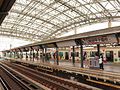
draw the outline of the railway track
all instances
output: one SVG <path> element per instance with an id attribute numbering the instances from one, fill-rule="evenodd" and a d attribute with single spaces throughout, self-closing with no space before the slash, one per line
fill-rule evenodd
<path id="1" fill-rule="evenodd" d="M 41 72 L 47 73 L 55 76 L 61 77 L 66 79 L 70 79 L 70 78 L 72 75 L 75 79 L 76 80 L 81 83 L 84 83 L 91 86 L 99 88 L 106 90 L 120 90 L 119 74 L 116 73 L 112 74 L 109 72 L 104 72 L 96 70 L 92 70 L 88 71 L 90 70 L 80 69 L 80 70 L 76 68 L 69 68 L 69 70 L 65 69 L 60 69 L 65 67 L 63 67 L 59 68 L 61 67 L 56 68 L 53 66 L 48 66 L 46 64 L 44 65 L 45 64 L 36 65 L 22 62 L 16 61 L 18 62 L 12 62 L 26 67 L 28 67 L 34 69 L 36 69 Z M 53 69 L 52 67 L 53 67 L 55 68 Z M 89 71 L 89 75 L 88 73 Z M 94 75 L 95 74 L 97 75 Z"/>
<path id="2" fill-rule="evenodd" d="M 55 76 L 46 74 L 41 72 L 35 71 L 37 70 L 30 69 L 30 68 L 19 65 L 12 63 L 12 65 L 9 63 L 3 63 L 15 70 L 20 72 L 21 73 L 34 80 L 49 88 L 53 90 L 100 90 L 97 88 L 92 88 L 94 87 L 90 88 L 92 87 L 85 85 L 87 86 L 84 86 L 78 83 L 74 83 L 69 81 L 70 80 L 64 80 L 66 79 L 59 78 Z"/>
<path id="3" fill-rule="evenodd" d="M 31 79 L 26 77 L 18 72 L 17 72 L 13 70 L 9 69 L 10 68 L 3 65 L 0 61 L 0 81 L 4 89 L 2 90 L 50 90 L 50 89 L 40 84 L 39 84 Z"/>
<path id="4" fill-rule="evenodd" d="M 9 90 L 10 89 L 6 84 L 6 83 L 0 75 L 0 83 L 2 86 L 0 89 L 1 90 L 1 89 L 4 90 Z M 1 72 L 0 71 L 0 73 L 1 73 Z"/>
<path id="5" fill-rule="evenodd" d="M 26 85 L 18 79 L 10 72 L 5 68 L 4 67 L 0 65 L 0 77 L 2 78 L 0 78 L 3 86 L 5 90 L 17 90 L 15 89 L 20 90 L 34 90 L 32 89 Z"/>

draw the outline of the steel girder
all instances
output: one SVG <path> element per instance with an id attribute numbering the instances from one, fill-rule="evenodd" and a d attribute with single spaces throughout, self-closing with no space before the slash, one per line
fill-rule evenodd
<path id="1" fill-rule="evenodd" d="M 38 41 L 54 38 L 56 38 L 64 33 L 66 33 L 77 28 L 79 28 L 86 25 L 91 24 L 102 22 L 105 22 L 111 20 L 111 21 L 115 21 L 120 19 L 120 1 L 118 0 L 16 0 L 15 4 L 14 5 L 10 11 L 8 16 L 7 16 L 2 24 L 1 28 L 7 28 L 6 29 L 8 33 L 9 31 L 9 34 L 4 34 L 10 36 L 8 35 L 14 36 L 20 38 L 25 38 L 29 40 Z M 0 31 L 1 32 L 3 32 L 2 29 Z"/>

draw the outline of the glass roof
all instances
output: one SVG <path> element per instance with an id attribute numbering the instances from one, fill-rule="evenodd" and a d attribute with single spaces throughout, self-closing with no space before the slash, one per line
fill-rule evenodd
<path id="1" fill-rule="evenodd" d="M 110 20 L 113 21 L 118 21 L 120 18 L 120 1 L 118 0 L 16 0 L 12 8 L 0 27 L 0 32 L 2 35 L 6 35 L 10 36 L 24 39 L 32 41 L 40 41 L 48 39 L 52 39 L 62 35 L 63 34 L 75 29 L 84 25 L 92 24 L 100 22 L 105 22 Z"/>

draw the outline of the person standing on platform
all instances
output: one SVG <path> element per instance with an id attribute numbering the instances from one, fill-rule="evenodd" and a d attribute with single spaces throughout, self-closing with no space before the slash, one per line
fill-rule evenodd
<path id="1" fill-rule="evenodd" d="M 43 53 L 42 61 L 44 64 L 45 60 L 45 53 Z"/>
<path id="2" fill-rule="evenodd" d="M 50 59 L 49 54 L 49 53 L 46 53 L 46 61 L 49 62 L 49 57 Z"/>
<path id="3" fill-rule="evenodd" d="M 100 54 L 99 63 L 100 69 L 104 70 L 103 65 L 103 56 L 104 55 Z"/>
<path id="4" fill-rule="evenodd" d="M 85 69 L 87 65 L 86 66 L 87 62 L 86 64 L 87 55 L 87 54 L 88 53 L 84 52 L 83 59 Z"/>
<path id="5" fill-rule="evenodd" d="M 26 60 L 28 60 L 28 55 L 26 55 Z"/>

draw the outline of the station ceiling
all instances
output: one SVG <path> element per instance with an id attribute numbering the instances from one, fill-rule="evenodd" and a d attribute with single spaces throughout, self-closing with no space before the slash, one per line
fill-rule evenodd
<path id="1" fill-rule="evenodd" d="M 16 0 L 12 8 L 9 12 L 9 13 L 4 20 L 0 27 L 0 34 L 3 35 L 15 37 L 32 41 L 42 41 L 44 40 L 56 38 L 56 37 L 68 32 L 72 30 L 74 30 L 80 27 L 85 25 L 89 25 L 101 22 L 111 21 L 115 21 L 120 20 L 120 0 Z"/>

